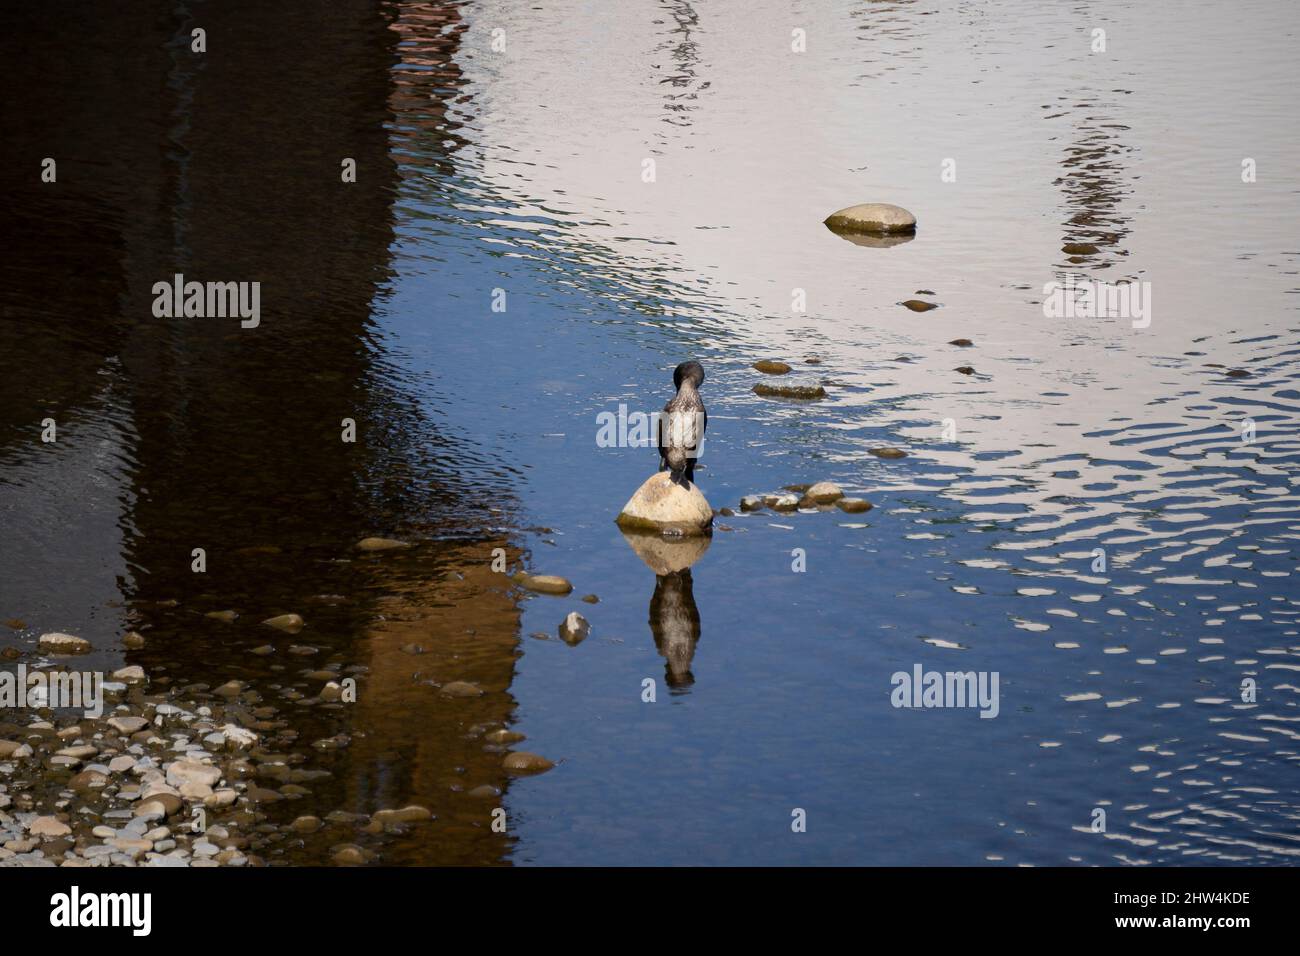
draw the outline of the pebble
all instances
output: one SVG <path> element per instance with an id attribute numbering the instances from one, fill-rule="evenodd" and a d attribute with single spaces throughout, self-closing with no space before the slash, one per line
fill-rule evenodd
<path id="1" fill-rule="evenodd" d="M 563 641 L 571 646 L 575 646 L 583 641 L 590 633 L 590 624 L 582 615 L 576 612 L 570 612 L 559 626 L 559 636 Z"/>
<path id="2" fill-rule="evenodd" d="M 544 772 L 552 768 L 554 764 L 545 758 L 533 753 L 522 751 L 516 751 L 507 755 L 503 762 L 503 768 L 509 772 L 538 773 Z"/>
<path id="3" fill-rule="evenodd" d="M 197 783 L 209 786 L 215 785 L 221 779 L 221 773 L 220 769 L 211 765 L 192 761 L 181 760 L 174 763 L 166 770 L 166 781 L 175 788 L 187 783 Z"/>
<path id="4" fill-rule="evenodd" d="M 524 572 L 519 572 L 512 577 L 513 581 L 528 590 L 540 593 L 563 596 L 572 592 L 573 586 L 568 580 L 562 577 L 553 575 L 537 575 Z"/>
<path id="5" fill-rule="evenodd" d="M 837 210 L 824 220 L 824 224 L 833 230 L 871 233 L 876 234 L 904 234 L 914 232 L 916 227 L 916 217 L 903 207 L 888 203 L 863 203 Z"/>
<path id="6" fill-rule="evenodd" d="M 783 375 L 788 373 L 793 369 L 790 365 L 784 362 L 775 360 L 760 360 L 752 364 L 753 368 L 765 374 L 776 375 Z"/>
<path id="7" fill-rule="evenodd" d="M 232 623 L 237 620 L 239 616 L 237 612 L 233 610 L 222 610 L 218 611 L 208 612 L 205 617 L 225 623 Z"/>
<path id="8" fill-rule="evenodd" d="M 910 299 L 899 303 L 913 312 L 925 312 L 939 307 L 934 303 L 926 302 L 922 300 Z"/>
<path id="9" fill-rule="evenodd" d="M 266 619 L 262 623 L 268 626 L 290 633 L 297 633 L 305 626 L 305 622 L 302 617 L 295 613 L 289 613 Z"/>
<path id="10" fill-rule="evenodd" d="M 358 542 L 357 549 L 365 551 L 382 551 L 409 548 L 409 543 L 400 540 L 381 537 L 367 537 Z"/>
<path id="11" fill-rule="evenodd" d="M 71 655 L 88 653 L 91 649 L 91 643 L 87 640 L 75 636 L 57 632 L 52 632 L 41 635 L 39 642 L 40 649 L 48 653 L 63 655 Z"/>
<path id="12" fill-rule="evenodd" d="M 476 685 L 465 681 L 452 681 L 441 686 L 441 692 L 449 696 L 466 698 L 471 697 L 478 697 L 483 695 L 483 691 Z"/>
<path id="13" fill-rule="evenodd" d="M 800 400 L 815 400 L 823 398 L 827 395 L 825 388 L 819 385 L 773 384 L 760 382 L 754 385 L 752 391 L 759 396 Z"/>
<path id="14" fill-rule="evenodd" d="M 907 453 L 899 449 L 890 447 L 879 447 L 870 449 L 869 453 L 879 458 L 886 459 L 899 459 L 907 457 Z"/>
<path id="15" fill-rule="evenodd" d="M 839 499 L 836 503 L 837 507 L 841 510 L 847 513 L 860 513 L 868 511 L 874 507 L 872 503 L 864 499 L 847 497 Z"/>
<path id="16" fill-rule="evenodd" d="M 28 828 L 29 833 L 33 836 L 43 836 L 56 837 L 67 836 L 72 832 L 69 826 L 53 816 L 39 816 L 31 822 Z"/>
<path id="17" fill-rule="evenodd" d="M 838 485 L 828 481 L 821 481 L 810 486 L 804 493 L 805 498 L 812 502 L 820 504 L 825 503 L 831 503 L 843 497 L 843 492 Z"/>

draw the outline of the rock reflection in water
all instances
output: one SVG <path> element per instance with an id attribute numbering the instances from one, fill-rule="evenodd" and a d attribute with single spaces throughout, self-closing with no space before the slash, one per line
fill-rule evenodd
<path id="1" fill-rule="evenodd" d="M 691 568 L 707 552 L 711 539 L 705 536 L 672 539 L 654 535 L 625 533 L 624 537 L 635 552 L 656 575 L 656 583 L 649 609 L 649 623 L 658 651 L 665 659 L 665 681 L 674 692 L 684 692 L 695 683 L 691 665 L 701 632 L 701 619 L 694 596 Z"/>

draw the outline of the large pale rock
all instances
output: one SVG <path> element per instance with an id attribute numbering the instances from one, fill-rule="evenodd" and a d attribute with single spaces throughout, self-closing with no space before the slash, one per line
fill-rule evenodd
<path id="1" fill-rule="evenodd" d="M 823 222 L 833 231 L 866 233 L 882 235 L 907 234 L 914 232 L 916 227 L 916 219 L 909 211 L 893 204 L 883 203 L 865 203 L 844 208 L 833 213 Z"/>
<path id="2" fill-rule="evenodd" d="M 713 515 L 711 507 L 698 487 L 692 482 L 687 489 L 672 482 L 669 471 L 656 472 L 642 484 L 624 507 L 616 522 L 626 531 L 646 531 L 676 535 L 693 535 L 710 534 Z"/>

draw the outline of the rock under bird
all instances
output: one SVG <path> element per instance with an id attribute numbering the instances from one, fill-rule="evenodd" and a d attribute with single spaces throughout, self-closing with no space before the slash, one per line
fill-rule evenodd
<path id="1" fill-rule="evenodd" d="M 676 395 L 666 405 L 659 424 L 658 446 L 660 458 L 660 471 L 668 470 L 672 481 L 686 489 L 694 479 L 694 467 L 699 455 L 707 426 L 707 412 L 698 390 L 703 383 L 705 376 L 701 363 L 692 360 L 677 365 L 673 376 Z"/>

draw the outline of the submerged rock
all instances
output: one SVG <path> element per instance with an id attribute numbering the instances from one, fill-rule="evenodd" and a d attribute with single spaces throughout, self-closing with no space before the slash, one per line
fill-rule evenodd
<path id="1" fill-rule="evenodd" d="M 291 633 L 295 633 L 301 630 L 305 625 L 305 621 L 297 613 L 289 613 L 266 619 L 261 623 Z"/>
<path id="2" fill-rule="evenodd" d="M 365 551 L 381 551 L 407 548 L 411 546 L 406 542 L 394 539 L 379 537 L 367 537 L 358 542 L 357 549 Z"/>
<path id="3" fill-rule="evenodd" d="M 1062 247 L 1062 252 L 1072 256 L 1080 256 L 1095 255 L 1100 251 L 1097 245 L 1090 243 L 1072 243 L 1065 243 Z"/>
<path id="4" fill-rule="evenodd" d="M 776 360 L 760 360 L 752 364 L 753 368 L 765 374 L 776 375 L 783 375 L 789 373 L 793 367 L 784 362 Z"/>
<path id="5" fill-rule="evenodd" d="M 845 497 L 836 501 L 836 506 L 846 513 L 861 513 L 871 510 L 874 506 L 869 501 L 859 498 L 853 498 Z"/>
<path id="6" fill-rule="evenodd" d="M 677 535 L 698 535 L 711 533 L 713 517 L 712 507 L 694 482 L 685 488 L 673 482 L 668 471 L 655 473 L 640 486 L 618 515 L 617 524 L 626 531 L 641 531 Z"/>
<path id="7" fill-rule="evenodd" d="M 762 496 L 750 495 L 742 498 L 740 502 L 740 507 L 742 512 L 750 512 L 760 510 L 765 506 Z"/>
<path id="8" fill-rule="evenodd" d="M 88 653 L 91 649 L 91 643 L 87 640 L 72 635 L 56 632 L 42 634 L 38 641 L 41 650 L 48 653 L 62 655 L 72 655 Z"/>
<path id="9" fill-rule="evenodd" d="M 802 400 L 816 400 L 826 397 L 825 387 L 819 385 L 773 384 L 760 382 L 754 385 L 752 389 L 754 393 L 763 397 L 769 397 Z"/>
<path id="10" fill-rule="evenodd" d="M 537 575 L 524 572 L 518 572 L 512 577 L 513 581 L 528 590 L 540 593 L 563 596 L 572 592 L 573 584 L 561 576 L 551 575 Z"/>
<path id="11" fill-rule="evenodd" d="M 884 459 L 900 459 L 907 456 L 907 452 L 891 447 L 879 447 L 868 450 L 871 455 Z"/>
<path id="12" fill-rule="evenodd" d="M 833 231 L 885 235 L 914 233 L 916 226 L 915 216 L 904 208 L 888 203 L 863 203 L 841 209 L 829 215 L 823 223 Z"/>
<path id="13" fill-rule="evenodd" d="M 950 341 L 948 344 L 960 347 L 969 347 L 973 346 L 973 342 L 969 339 L 965 338 L 958 338 Z"/>
<path id="14" fill-rule="evenodd" d="M 507 755 L 503 762 L 503 767 L 506 771 L 521 773 L 539 773 L 544 772 L 552 768 L 554 764 L 545 758 L 529 752 L 517 751 Z"/>

